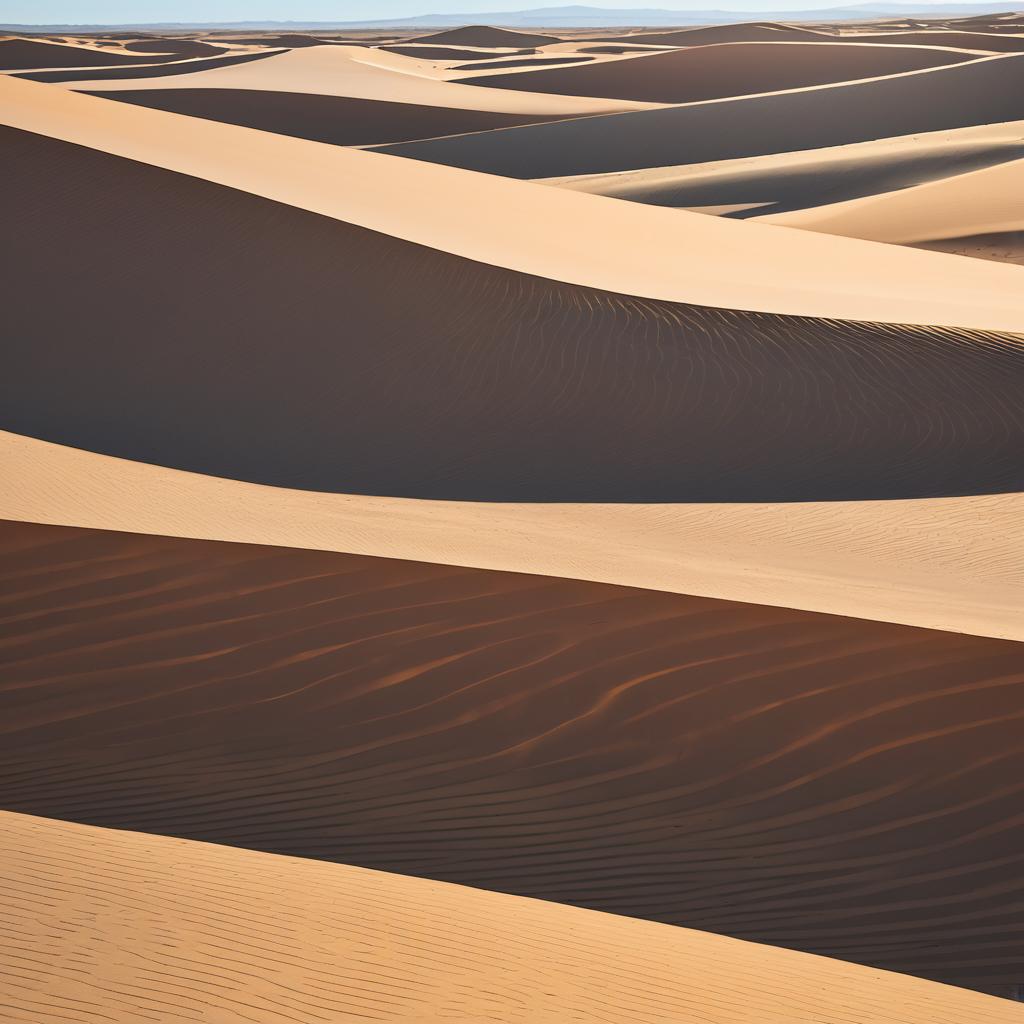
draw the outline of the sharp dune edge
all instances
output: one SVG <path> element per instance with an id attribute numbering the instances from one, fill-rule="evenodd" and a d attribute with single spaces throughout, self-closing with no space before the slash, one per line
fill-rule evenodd
<path id="1" fill-rule="evenodd" d="M 4 922 L 19 939 L 5 950 L 7 1019 L 34 1024 L 42 1019 L 96 1022 L 115 1019 L 292 1021 L 296 1024 L 326 1020 L 439 1021 L 453 1018 L 509 1022 L 607 1020 L 659 1023 L 692 1019 L 711 1024 L 876 1024 L 1000 1024 L 1020 1020 L 1016 1008 L 990 997 L 734 940 L 399 876 L 131 833 L 111 832 L 3 813 L 0 828 L 6 882 L 0 900 L 5 906 Z"/>
<path id="2" fill-rule="evenodd" d="M 0 519 L 329 550 L 549 575 L 812 610 L 995 637 L 1024 640 L 1024 494 L 915 501 L 716 505 L 485 504 L 318 494 L 229 481 L 129 462 L 0 432 L 0 467 L 6 485 L 0 492 Z"/>
<path id="3" fill-rule="evenodd" d="M 1019 743 L 1024 656 L 1019 644 L 830 616 L 566 580 L 340 554 L 0 522 L 0 676 L 7 681 L 0 767 L 8 810 L 390 870 L 706 930 L 985 990 L 1016 982 L 1024 964 L 1009 923 L 1022 907 L 1024 754 Z"/>
<path id="4" fill-rule="evenodd" d="M 673 214 L 593 196 L 319 144 L 86 97 L 36 83 L 6 79 L 0 82 L 0 123 L 195 176 L 481 262 L 546 278 L 636 296 L 725 308 L 881 323 L 936 325 L 982 330 L 1024 332 L 1024 273 L 1019 268 L 764 225 L 741 225 L 696 214 Z M 953 288 L 936 290 L 936 280 L 947 274 L 956 279 Z M 608 245 L 613 238 L 645 240 L 643 246 Z M 699 253 L 699 258 L 679 263 L 684 253 Z"/>
<path id="5" fill-rule="evenodd" d="M 943 178 L 898 191 L 864 197 L 793 212 L 766 215 L 764 221 L 808 230 L 893 243 L 908 243 L 991 233 L 1024 230 L 1024 160 L 1014 160 L 991 167 Z"/>

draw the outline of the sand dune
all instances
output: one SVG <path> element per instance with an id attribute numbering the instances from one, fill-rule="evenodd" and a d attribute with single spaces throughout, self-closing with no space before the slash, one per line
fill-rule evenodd
<path id="1" fill-rule="evenodd" d="M 835 38 L 832 34 L 790 25 L 763 22 L 727 25 L 717 25 L 698 28 L 649 33 L 635 33 L 606 37 L 601 41 L 614 42 L 656 44 L 676 46 L 697 46 L 739 42 L 784 42 L 817 41 Z"/>
<path id="2" fill-rule="evenodd" d="M 143 53 L 164 53 L 171 52 L 183 58 L 212 56 L 227 53 L 226 48 L 212 43 L 192 38 L 176 38 L 164 36 L 154 39 L 135 40 L 125 43 L 125 50 Z"/>
<path id="3" fill-rule="evenodd" d="M 553 115 L 592 114 L 648 106 L 627 101 L 612 101 L 583 97 L 562 97 L 509 90 L 488 91 L 430 76 L 438 70 L 430 62 L 381 51 L 346 45 L 326 45 L 288 51 L 258 62 L 198 72 L 191 76 L 175 76 L 173 88 L 240 89 L 341 96 L 502 113 Z M 166 88 L 171 84 L 159 78 L 132 81 L 123 85 L 101 79 L 74 83 L 75 90 Z"/>
<path id="4" fill-rule="evenodd" d="M 1021 725 L 1024 655 L 1017 644 L 783 610 L 566 581 L 361 557 L 10 524 L 0 529 L 4 570 L 0 661 L 8 682 L 1 771 L 9 810 L 353 863 L 706 929 L 967 985 L 994 986 L 1015 980 L 1024 964 L 1006 924 L 1024 906 Z"/>
<path id="5" fill-rule="evenodd" d="M 1018 553 L 1024 543 L 1024 498 L 1019 494 L 919 501 L 720 505 L 494 504 L 419 501 L 291 491 L 165 470 L 0 432 L 0 459 L 6 486 L 0 493 L 0 519 L 335 551 L 570 578 L 838 614 L 1017 640 L 1024 640 L 1024 579 Z"/>
<path id="6" fill-rule="evenodd" d="M 222 57 L 189 59 L 156 65 L 148 64 L 132 67 L 117 67 L 99 71 L 93 68 L 20 73 L 17 77 L 33 81 L 52 83 L 75 82 L 89 82 L 95 85 L 102 85 L 108 82 L 130 79 L 155 79 L 168 76 L 188 75 L 211 69 L 245 63 L 263 59 L 281 51 L 268 50 L 264 52 L 230 54 Z"/>
<path id="7" fill-rule="evenodd" d="M 804 208 L 897 190 L 1024 157 L 1024 120 L 942 132 L 926 133 L 821 149 L 699 164 L 555 179 L 545 182 L 561 187 L 661 206 L 692 208 L 722 207 L 725 213 L 734 208 L 742 217 Z"/>
<path id="8" fill-rule="evenodd" d="M 874 195 L 787 213 L 771 214 L 764 220 L 812 230 L 897 243 L 910 243 L 948 238 L 1024 230 L 1024 160 L 1018 159 L 961 174 L 955 174 L 898 191 Z"/>
<path id="9" fill-rule="evenodd" d="M 973 60 L 978 54 L 924 47 L 852 46 L 836 49 L 830 44 L 808 43 L 730 43 L 649 54 L 625 60 L 599 62 L 588 67 L 538 71 L 534 73 L 463 79 L 487 87 L 524 89 L 535 92 L 576 95 L 666 103 L 684 103 L 874 77 Z"/>
<path id="10" fill-rule="evenodd" d="M 1024 54 L 986 58 L 951 66 L 873 80 L 622 114 L 567 124 L 514 129 L 480 138 L 457 139 L 397 146 L 389 153 L 518 178 L 548 178 L 689 164 L 835 146 L 863 141 L 1024 119 Z"/>
<path id="11" fill-rule="evenodd" d="M 27 133 L 4 130 L 11 169 L 2 217 L 22 238 L 5 315 L 12 335 L 1 393 L 5 429 L 107 454 L 255 482 L 325 491 L 498 501 L 758 501 L 917 497 L 1022 490 L 1024 343 L 1014 335 L 749 314 L 602 293 L 479 263 L 192 178 Z M 138 360 L 136 332 L 110 331 L 105 312 L 114 307 L 124 323 L 146 324 L 147 360 Z M 1020 278 L 1020 269 L 908 251 L 926 262 L 1001 271 Z M 615 206 L 615 201 L 521 185 L 540 194 Z M 52 279 L 64 280 L 62 303 L 45 301 Z M 99 250 L 108 224 L 119 224 L 116 241 Z M 370 154 L 370 164 L 396 162 Z"/>
<path id="12" fill-rule="evenodd" d="M 767 226 L 740 224 L 680 213 L 670 216 L 644 207 L 522 183 L 275 136 L 76 95 L 34 83 L 0 79 L 0 95 L 11 102 L 2 109 L 2 123 L 184 173 L 491 266 L 632 297 L 790 315 L 1020 332 L 1024 327 L 1017 270 L 946 259 L 892 247 Z M 608 246 L 608 238 L 644 238 L 644 246 Z M 936 294 L 936 277 L 955 274 L 956 286 Z M 359 188 L 338 189 L 340 180 L 359 182 Z M 680 252 L 696 255 L 680 268 Z M 521 130 L 489 133 L 494 139 Z"/>
<path id="13" fill-rule="evenodd" d="M 531 49 L 519 49 L 506 54 L 501 51 L 487 50 L 481 50 L 439 46 L 434 47 L 420 44 L 404 46 L 398 45 L 384 46 L 380 48 L 387 52 L 433 60 L 485 60 L 499 56 L 514 54 L 524 54 L 537 52 Z"/>
<path id="14" fill-rule="evenodd" d="M 111 52 L 95 47 L 61 44 L 21 38 L 0 38 L 0 71 L 21 70 L 36 68 L 84 67 L 89 66 L 101 67 L 118 66 L 136 63 L 153 63 L 155 54 L 130 55 L 120 52 Z M 170 54 L 164 59 L 174 59 L 176 55 Z"/>
<path id="15" fill-rule="evenodd" d="M 1020 265 L 1024 265 L 1024 231 L 1009 231 L 970 236 L 960 236 L 913 243 L 918 247 L 925 249 Z"/>
<path id="16" fill-rule="evenodd" d="M 526 58 L 519 60 L 507 60 L 503 59 L 452 68 L 455 71 L 479 71 L 506 68 L 533 68 L 544 65 L 570 65 L 594 61 L 593 57 L 568 53 L 561 56 L 540 57 Z M 478 76 L 474 78 L 468 77 L 462 81 L 468 82 L 475 81 L 481 85 L 486 85 L 490 76 Z M 499 76 L 503 78 L 513 76 Z"/>
<path id="17" fill-rule="evenodd" d="M 844 41 L 860 43 L 871 43 L 900 45 L 945 46 L 979 51 L 984 50 L 991 52 L 1017 52 L 1024 51 L 1024 36 L 1017 37 L 994 34 L 936 30 L 932 31 L 881 33 L 859 33 L 855 35 L 844 37 Z"/>
<path id="18" fill-rule="evenodd" d="M 1008 1024 L 1018 1013 L 1008 1002 L 854 966 L 703 934 L 393 875 L 139 834 L 106 831 L 6 813 L 2 819 L 3 856 L 11 879 L 1 898 L 20 945 L 4 953 L 12 988 L 7 998 L 9 1019 L 37 1024 L 74 1017 L 89 1024 L 128 1014 L 134 1019 L 193 1020 L 198 1006 L 212 1019 L 304 1024 L 325 1020 L 550 1022 L 607 1020 L 653 1024 L 691 1019 L 713 1024 L 870 1024 L 883 1019 L 901 1024 Z"/>
<path id="19" fill-rule="evenodd" d="M 188 88 L 133 91 L 97 92 L 93 95 L 156 109 L 335 145 L 364 146 L 498 129 L 519 124 L 534 123 L 553 119 L 540 115 L 510 114 L 335 96 L 261 90 Z"/>
<path id="20" fill-rule="evenodd" d="M 535 47 L 561 41 L 555 36 L 532 33 L 526 33 L 482 25 L 471 25 L 455 29 L 442 31 L 410 39 L 408 42 L 441 44 L 480 47 Z"/>

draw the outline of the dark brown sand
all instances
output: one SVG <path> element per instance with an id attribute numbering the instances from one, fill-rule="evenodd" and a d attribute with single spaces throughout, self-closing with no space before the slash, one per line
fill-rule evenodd
<path id="1" fill-rule="evenodd" d="M 427 46 L 382 46 L 380 49 L 397 54 L 431 60 L 464 60 L 471 61 L 492 59 L 503 54 L 499 54 L 442 46 L 433 47 Z M 516 51 L 517 55 L 535 52 L 532 48 Z"/>
<path id="2" fill-rule="evenodd" d="M 703 162 L 820 148 L 889 137 L 1024 119 L 1024 54 L 979 62 L 969 62 L 910 75 L 768 96 L 755 96 L 668 109 L 637 111 L 506 131 L 481 137 L 402 145 L 387 150 L 398 155 L 519 178 L 557 177 Z"/>
<path id="3" fill-rule="evenodd" d="M 823 41 L 836 37 L 830 33 L 773 23 L 747 23 L 749 24 L 717 25 L 690 29 L 672 30 L 650 33 L 639 33 L 604 37 L 595 41 L 681 46 L 698 46 L 737 42 L 776 42 Z"/>
<path id="4" fill-rule="evenodd" d="M 831 45 L 738 43 L 661 52 L 620 61 L 600 62 L 585 68 L 550 69 L 534 73 L 464 79 L 471 84 L 546 93 L 612 98 L 654 102 L 679 103 L 766 92 L 895 74 L 975 59 L 970 55 L 919 48 L 877 47 L 835 47 Z"/>
<path id="5" fill-rule="evenodd" d="M 126 49 L 136 52 L 145 53 L 174 53 L 180 58 L 196 58 L 226 53 L 225 47 L 194 39 L 161 37 L 159 38 L 135 41 L 126 44 Z"/>
<path id="6" fill-rule="evenodd" d="M 454 70 L 481 70 L 495 68 L 506 68 L 529 67 L 556 64 L 577 64 L 592 61 L 593 57 L 567 55 L 559 57 L 542 57 L 511 61 L 501 60 L 455 68 Z M 471 79 L 465 79 L 461 81 L 479 85 L 486 85 L 492 76 Z M 500 78 L 502 83 L 506 83 L 515 76 L 493 76 Z M 522 87 L 528 91 L 531 87 L 527 84 Z"/>
<path id="7" fill-rule="evenodd" d="M 864 42 L 907 45 L 939 46 L 996 52 L 1024 52 L 1024 37 L 995 36 L 965 32 L 948 32 L 924 31 L 846 36 L 842 41 L 851 42 Z"/>
<path id="8" fill-rule="evenodd" d="M 373 145 L 467 133 L 561 119 L 557 116 L 509 114 L 344 97 L 263 90 L 186 88 L 180 89 L 125 90 L 90 93 L 99 97 L 336 145 Z"/>
<path id="9" fill-rule="evenodd" d="M 1008 336 L 938 328 L 886 326 L 715 309 L 600 292 L 478 263 L 196 179 L 31 134 L 7 130 L 0 135 L 7 164 L 0 219 L 20 242 L 6 278 L 4 375 L 0 376 L 1 428 L 76 447 L 176 468 L 303 489 L 419 497 L 522 501 L 615 501 L 798 500 L 935 496 L 1024 490 L 1024 345 Z"/>
<path id="10" fill-rule="evenodd" d="M 1024 905 L 1024 753 L 1024 645 L 825 615 L 548 578 L 334 554 L 6 523 L 0 530 L 0 656 L 3 666 L 0 771 L 7 810 L 370 866 L 715 931 L 982 989 L 1014 983 L 1024 975 L 1019 928 Z"/>

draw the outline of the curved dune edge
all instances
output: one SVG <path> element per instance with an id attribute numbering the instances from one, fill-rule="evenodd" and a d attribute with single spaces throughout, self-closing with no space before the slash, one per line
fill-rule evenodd
<path id="1" fill-rule="evenodd" d="M 215 478 L 130 462 L 0 431 L 0 519 L 334 551 L 570 578 L 813 611 L 1024 641 L 1024 494 L 941 499 L 769 504 L 618 505 L 614 504 L 506 504 L 367 497 L 290 490 Z"/>
<path id="2" fill-rule="evenodd" d="M 511 90 L 489 90 L 444 80 L 445 71 L 433 60 L 355 46 L 326 45 L 290 50 L 267 58 L 271 62 L 258 73 L 238 65 L 210 69 L 175 78 L 178 87 L 266 90 L 368 98 L 505 113 L 575 116 L 652 108 L 657 104 L 581 97 L 552 95 Z M 158 89 L 167 87 L 160 77 L 136 80 L 138 88 Z M 74 90 L 95 91 L 98 80 L 76 81 L 65 86 Z M 125 88 L 115 83 L 111 89 Z"/>
<path id="3" fill-rule="evenodd" d="M 0 901 L 19 938 L 1 954 L 11 983 L 5 1011 L 9 1019 L 37 1024 L 67 1019 L 69 1010 L 85 1021 L 157 1014 L 161 1020 L 194 1019 L 197 1004 L 218 1018 L 255 1021 L 442 1020 L 659 1022 L 690 1019 L 712 1024 L 862 1024 L 884 1020 L 909 1024 L 997 1024 L 1019 1020 L 1017 1008 L 995 998 L 895 974 L 709 934 L 516 897 L 362 869 L 129 832 L 111 831 L 2 812 L 0 831 L 6 882 Z"/>
<path id="4" fill-rule="evenodd" d="M 952 176 L 897 191 L 797 211 L 766 215 L 762 222 L 845 236 L 901 244 L 1022 230 L 1024 226 L 1024 160 L 1019 159 L 991 167 Z"/>
<path id="5" fill-rule="evenodd" d="M 356 151 L 102 100 L 31 82 L 6 79 L 0 83 L 0 123 L 207 180 L 491 265 L 622 294 L 721 308 L 849 320 L 1024 332 L 1024 273 L 1020 268 L 764 225 L 754 225 L 618 202 L 611 199 L 363 151 Z"/>

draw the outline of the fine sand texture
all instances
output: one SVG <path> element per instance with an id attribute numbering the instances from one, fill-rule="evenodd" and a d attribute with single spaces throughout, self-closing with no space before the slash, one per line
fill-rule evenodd
<path id="1" fill-rule="evenodd" d="M 0 519 L 347 552 L 586 580 L 804 609 L 1024 641 L 1024 568 L 1018 555 L 1024 543 L 1024 498 L 1020 494 L 918 501 L 684 505 L 512 504 L 438 502 L 291 491 L 167 470 L 0 433 L 0 461 L 6 486 L 0 493 Z"/>
<path id="2" fill-rule="evenodd" d="M 956 260 L 895 247 L 770 226 L 743 224 L 680 212 L 671 216 L 639 206 L 499 178 L 336 147 L 111 102 L 29 82 L 0 78 L 0 123 L 182 173 L 491 266 L 622 295 L 738 310 L 838 319 L 1024 333 L 1024 307 L 1018 270 L 971 260 Z M 637 239 L 644 243 L 608 245 L 609 239 Z M 379 69 L 387 80 L 410 77 Z M 521 129 L 486 133 L 497 139 Z M 486 97 L 511 95 L 495 89 Z M 937 290 L 937 279 L 951 283 Z"/>
<path id="3" fill-rule="evenodd" d="M 947 238 L 915 243 L 920 248 L 1024 266 L 1024 230 L 996 232 L 980 235 Z"/>
<path id="4" fill-rule="evenodd" d="M 1016 335 L 786 317 L 644 300 L 559 283 L 466 259 L 190 177 L 9 128 L 3 142 L 12 169 L 2 215 L 21 237 L 6 313 L 11 335 L 1 394 L 4 429 L 132 460 L 284 487 L 420 498 L 507 501 L 790 501 L 933 497 L 1023 490 L 1024 345 Z M 664 217 L 660 210 L 532 185 L 517 187 L 537 195 Z M 1022 277 L 1019 268 L 894 248 L 913 259 Z M 138 331 L 110 330 L 112 309 L 121 323 L 145 325 L 146 359 L 138 359 Z M 368 154 L 317 148 L 416 172 L 421 166 Z M 126 108 L 26 83 L 17 85 L 104 108 Z M 697 224 L 746 230 L 749 226 L 691 214 Z M 61 303 L 46 300 L 52 279 L 64 282 Z"/>
<path id="5" fill-rule="evenodd" d="M 978 59 L 951 66 L 864 81 L 590 118 L 576 122 L 516 129 L 480 137 L 401 145 L 388 150 L 399 155 L 519 178 L 545 178 L 697 163 L 827 147 L 917 133 L 938 131 L 1024 119 L 1024 54 Z"/>
<path id="6" fill-rule="evenodd" d="M 545 180 L 547 184 L 654 205 L 683 208 L 735 207 L 730 216 L 744 217 L 809 208 L 890 192 L 1024 158 L 1024 121 L 1020 121 L 871 141 L 821 149 L 699 164 Z M 993 202 L 1013 203 L 1003 188 Z M 936 217 L 948 217 L 951 211 L 931 210 Z"/>
<path id="7" fill-rule="evenodd" d="M 291 859 L 160 837 L 95 829 L 6 813 L 0 819 L 0 846 L 8 878 L 0 899 L 18 945 L 4 948 L 6 1018 L 24 1024 L 60 1022 L 243 1020 L 259 1024 L 375 1021 L 432 1024 L 450 1019 L 520 1024 L 600 1021 L 645 1024 L 698 1020 L 707 1024 L 1006 1024 L 1020 1019 L 1011 1003 L 865 968 L 694 932 L 351 867 Z"/>
<path id="8" fill-rule="evenodd" d="M 668 103 L 684 103 L 752 93 L 761 93 L 894 74 L 976 59 L 977 54 L 937 48 L 858 45 L 837 48 L 830 44 L 806 43 L 735 43 L 691 48 L 593 64 L 589 66 L 470 78 L 464 80 L 481 86 L 518 89 L 528 91 Z"/>
<path id="9" fill-rule="evenodd" d="M 569 581 L 355 556 L 10 524 L 2 528 L 4 740 L 0 767 L 8 810 L 357 864 L 684 925 L 980 988 L 1012 982 L 1024 967 L 1014 925 L 1024 907 L 1021 725 L 1024 649 L 1020 644 L 814 614 Z"/>
<path id="10" fill-rule="evenodd" d="M 93 95 L 152 108 L 335 145 L 364 146 L 498 129 L 511 126 L 553 120 L 552 116 L 500 113 L 336 96 L 238 89 L 188 89 L 98 92 Z"/>

